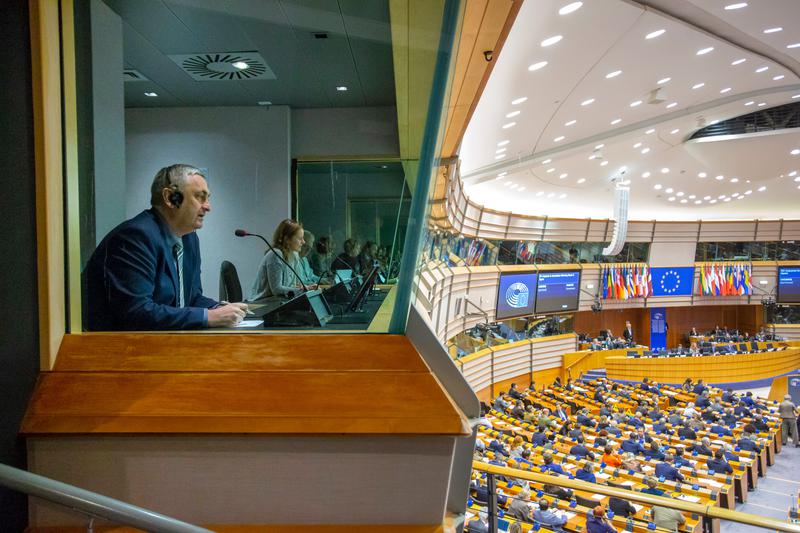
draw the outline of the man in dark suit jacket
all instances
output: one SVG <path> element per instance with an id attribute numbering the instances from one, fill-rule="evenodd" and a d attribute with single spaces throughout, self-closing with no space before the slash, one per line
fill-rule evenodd
<path id="1" fill-rule="evenodd" d="M 157 173 L 151 186 L 151 208 L 114 228 L 103 240 L 92 255 L 85 269 L 88 299 L 87 322 L 88 329 L 96 331 L 121 330 L 173 330 L 233 326 L 243 319 L 247 311 L 247 305 L 240 303 L 223 305 L 201 294 L 199 241 L 195 231 L 202 227 L 205 215 L 210 211 L 209 193 L 206 181 L 200 170 L 188 165 L 174 165 L 162 169 Z"/>
<path id="2" fill-rule="evenodd" d="M 625 328 L 622 333 L 623 337 L 627 343 L 632 343 L 633 341 L 633 333 L 631 323 L 628 321 L 626 321 Z"/>

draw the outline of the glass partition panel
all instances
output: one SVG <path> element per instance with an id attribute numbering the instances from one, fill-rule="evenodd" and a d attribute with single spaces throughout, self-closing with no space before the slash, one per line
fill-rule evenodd
<path id="1" fill-rule="evenodd" d="M 759 242 L 701 242 L 697 244 L 695 261 L 728 261 L 739 260 L 764 261 L 787 260 L 800 260 L 800 243 L 793 241 L 761 241 Z"/>
<path id="2" fill-rule="evenodd" d="M 441 122 L 443 101 L 430 98 L 436 86 L 446 87 L 450 71 L 449 50 L 460 23 L 458 1 L 411 2 L 382 0 L 254 2 L 235 0 L 217 5 L 201 0 L 165 0 L 161 2 L 93 1 L 75 3 L 76 96 L 77 131 L 67 131 L 67 146 L 77 146 L 78 170 L 68 176 L 79 199 L 68 219 L 80 224 L 80 242 L 70 242 L 70 279 L 82 278 L 83 330 L 169 330 L 221 328 L 246 325 L 243 331 L 323 329 L 333 331 L 387 332 L 396 304 L 407 308 L 409 287 L 402 284 L 401 260 L 418 254 L 418 244 L 405 251 L 413 211 L 424 209 L 427 195 L 417 198 L 417 189 L 432 179 L 429 169 L 420 164 L 420 154 L 435 147 L 436 137 L 419 134 L 430 121 Z M 442 27 L 449 28 L 450 39 L 442 39 Z"/>

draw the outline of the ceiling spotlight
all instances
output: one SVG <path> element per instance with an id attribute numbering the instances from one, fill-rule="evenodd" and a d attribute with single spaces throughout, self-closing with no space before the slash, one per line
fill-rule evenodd
<path id="1" fill-rule="evenodd" d="M 704 87 L 705 83 L 703 81 L 692 86 L 692 89 L 698 89 Z"/>
<path id="2" fill-rule="evenodd" d="M 540 197 L 544 195 L 545 193 L 542 191 L 538 191 L 536 194 L 537 197 Z"/>
<path id="3" fill-rule="evenodd" d="M 156 97 L 159 95 L 155 92 L 146 92 L 143 94 L 147 97 Z"/>
<path id="4" fill-rule="evenodd" d="M 787 45 L 786 49 L 787 48 L 789 49 L 800 48 L 800 43 L 792 43 L 794 44 Z"/>
<path id="5" fill-rule="evenodd" d="M 610 79 L 616 77 L 622 73 L 622 71 L 621 70 L 617 70 L 606 74 L 605 78 L 608 79 Z"/>
<path id="6" fill-rule="evenodd" d="M 516 124 L 516 122 L 510 122 L 505 124 L 501 127 L 504 129 L 508 129 L 515 126 Z"/>
<path id="7" fill-rule="evenodd" d="M 542 47 L 548 47 L 561 41 L 563 37 L 562 35 L 556 35 L 545 39 L 540 43 Z"/>
<path id="8" fill-rule="evenodd" d="M 720 94 L 724 94 L 731 91 L 733 89 L 729 87 L 727 87 L 720 90 Z"/>
<path id="9" fill-rule="evenodd" d="M 668 198 L 668 201 L 672 202 L 676 200 L 676 197 L 674 196 L 672 196 Z"/>
<path id="10" fill-rule="evenodd" d="M 573 119 L 565 123 L 564 125 L 568 127 L 573 125 L 576 124 L 577 120 Z"/>
<path id="11" fill-rule="evenodd" d="M 550 168 L 546 170 L 547 173 L 551 173 L 555 171 L 556 169 L 553 167 Z"/>
<path id="12" fill-rule="evenodd" d="M 578 185 L 579 184 L 581 184 L 587 181 L 586 180 L 585 178 L 581 178 L 577 180 Z"/>
<path id="13" fill-rule="evenodd" d="M 672 102 L 665 107 L 669 109 L 675 107 L 679 104 L 676 102 Z"/>
<path id="14" fill-rule="evenodd" d="M 660 190 L 662 189 L 662 185 L 660 184 L 655 184 L 654 187 L 655 190 Z"/>
<path id="15" fill-rule="evenodd" d="M 696 197 L 696 195 L 692 194 L 687 197 L 691 200 L 694 200 Z"/>
<path id="16" fill-rule="evenodd" d="M 609 164 L 608 160 L 605 160 L 600 163 L 600 166 L 607 166 Z"/>
<path id="17" fill-rule="evenodd" d="M 497 154 L 505 152 L 508 149 L 505 147 L 495 150 Z"/>
<path id="18" fill-rule="evenodd" d="M 744 104 L 746 106 L 750 106 L 756 103 L 753 101 L 749 101 Z"/>
<path id="19" fill-rule="evenodd" d="M 671 81 L 671 77 L 667 77 L 660 79 L 657 83 L 658 85 L 662 85 Z"/>
<path id="20" fill-rule="evenodd" d="M 773 28 L 768 28 L 764 30 L 763 31 L 764 34 L 768 34 L 775 33 L 782 31 L 784 29 L 781 27 L 771 27 Z"/>
<path id="21" fill-rule="evenodd" d="M 778 81 L 783 79 L 786 77 L 783 75 L 777 75 L 777 76 L 772 77 L 773 81 Z"/>
<path id="22" fill-rule="evenodd" d="M 740 2 L 738 3 L 730 4 L 724 7 L 725 10 L 735 10 L 747 7 L 747 2 Z"/>
<path id="23" fill-rule="evenodd" d="M 697 205 L 702 204 L 702 200 L 696 200 L 694 201 L 695 205 Z"/>
<path id="24" fill-rule="evenodd" d="M 680 202 L 681 204 L 685 204 L 689 201 L 685 199 L 681 199 Z"/>
<path id="25" fill-rule="evenodd" d="M 732 183 L 738 183 L 739 181 L 739 179 L 735 177 L 728 180 Z"/>
<path id="26" fill-rule="evenodd" d="M 553 198 L 555 195 L 556 194 L 552 192 L 547 194 L 547 198 Z"/>
<path id="27" fill-rule="evenodd" d="M 665 189 L 665 192 L 669 194 L 673 193 L 674 191 L 674 189 L 672 188 L 669 188 Z"/>
<path id="28" fill-rule="evenodd" d="M 561 135 L 563 136 L 559 136 L 553 139 L 553 142 L 559 142 L 565 139 L 565 136 Z"/>
<path id="29" fill-rule="evenodd" d="M 716 199 L 713 199 L 709 201 L 710 204 L 714 204 L 718 202 L 717 201 Z"/>
<path id="30" fill-rule="evenodd" d="M 511 104 L 513 105 L 517 105 L 522 103 L 524 102 L 529 98 L 525 97 L 522 97 L 512 100 Z"/>
<path id="31" fill-rule="evenodd" d="M 707 177 L 707 173 L 705 172 L 699 172 L 698 175 L 699 178 L 705 178 Z"/>
<path id="32" fill-rule="evenodd" d="M 757 107 L 762 107 L 766 106 L 766 103 L 765 102 L 761 102 L 757 104 Z"/>
<path id="33" fill-rule="evenodd" d="M 521 186 L 521 188 L 520 186 L 518 190 L 520 191 L 520 192 L 525 190 L 527 188 L 523 186 Z"/>
<path id="34" fill-rule="evenodd" d="M 506 154 L 501 154 L 496 156 L 495 155 L 495 160 L 499 160 L 505 158 L 506 156 Z"/>
<path id="35" fill-rule="evenodd" d="M 731 197 L 736 198 L 740 196 L 740 193 L 733 193 L 731 196 Z"/>
<path id="36" fill-rule="evenodd" d="M 641 142 L 637 142 L 637 143 L 633 145 L 634 150 L 635 149 L 639 149 L 638 148 L 643 145 L 642 144 Z"/>
<path id="37" fill-rule="evenodd" d="M 704 55 L 709 53 L 714 50 L 714 47 L 707 47 L 701 49 L 696 52 L 696 55 Z"/>
<path id="38" fill-rule="evenodd" d="M 647 135 L 654 133 L 656 130 L 653 128 L 646 130 L 645 133 L 645 134 L 649 134 Z"/>
<path id="39" fill-rule="evenodd" d="M 541 164 L 545 165 L 551 163 L 552 161 L 552 159 L 548 158 L 541 162 Z"/>
<path id="40" fill-rule="evenodd" d="M 513 111 L 507 114 L 506 117 L 507 118 L 512 118 L 520 114 L 521 113 L 518 109 L 517 111 Z"/>
<path id="41" fill-rule="evenodd" d="M 731 63 L 732 66 L 735 66 L 744 63 L 746 60 L 746 58 L 741 58 L 736 60 L 735 60 L 732 62 Z"/>
<path id="42" fill-rule="evenodd" d="M 733 199 L 729 198 L 726 198 L 722 201 L 727 202 L 729 202 Z"/>
<path id="43" fill-rule="evenodd" d="M 674 128 L 676 129 L 671 130 L 670 134 L 674 134 L 672 135 L 679 133 L 680 129 L 678 128 Z"/>
<path id="44" fill-rule="evenodd" d="M 546 66 L 549 63 L 546 61 L 541 61 L 530 65 L 528 68 L 529 71 L 536 71 Z"/>
<path id="45" fill-rule="evenodd" d="M 567 194 L 565 193 L 563 193 L 559 195 L 559 199 L 563 199 L 567 197 Z"/>
<path id="46" fill-rule="evenodd" d="M 585 99 L 582 103 L 581 101 L 581 106 L 587 106 L 595 102 L 595 98 L 591 98 L 586 100 Z"/>
<path id="47" fill-rule="evenodd" d="M 499 147 L 505 146 L 511 142 L 508 140 L 504 140 L 497 143 L 498 148 Z"/>
<path id="48" fill-rule="evenodd" d="M 641 100 L 637 100 L 633 102 L 628 106 L 632 107 L 636 107 L 642 104 L 642 102 Z"/>
<path id="49" fill-rule="evenodd" d="M 649 40 L 650 39 L 656 38 L 664 34 L 666 30 L 662 29 L 661 29 L 654 31 L 646 35 L 645 38 Z"/>
<path id="50" fill-rule="evenodd" d="M 615 125 L 620 123 L 623 120 L 620 118 L 616 118 L 610 122 L 611 125 Z"/>
<path id="51" fill-rule="evenodd" d="M 244 61 L 239 61 L 232 63 L 232 66 L 240 70 L 245 70 L 249 68 L 249 64 Z"/>
<path id="52" fill-rule="evenodd" d="M 793 155 L 799 155 L 800 153 L 800 149 L 794 148 L 796 149 L 791 150 L 790 154 Z"/>
<path id="53" fill-rule="evenodd" d="M 642 149 L 640 153 L 643 155 L 649 153 L 650 150 L 652 150 L 648 147 L 646 147 Z"/>
<path id="54" fill-rule="evenodd" d="M 763 66 L 758 68 L 754 71 L 757 73 L 762 73 L 768 70 L 769 67 L 767 66 Z"/>
<path id="55" fill-rule="evenodd" d="M 670 169 L 668 167 L 664 167 L 659 171 L 663 174 L 666 174 L 670 172 Z"/>
<path id="56" fill-rule="evenodd" d="M 642 178 L 648 178 L 652 175 L 651 174 L 648 170 L 641 175 Z"/>
<path id="57" fill-rule="evenodd" d="M 712 197 L 709 195 L 706 196 L 705 195 L 703 199 L 707 201 L 710 200 L 711 200 Z"/>
<path id="58" fill-rule="evenodd" d="M 715 180 L 720 181 L 724 180 L 724 175 L 717 175 L 716 177 L 715 175 Z"/>
<path id="59" fill-rule="evenodd" d="M 723 200 L 728 197 L 727 196 L 723 194 L 724 195 L 719 195 L 718 198 L 719 199 Z"/>
<path id="60" fill-rule="evenodd" d="M 341 92 L 345 92 L 349 89 L 348 88 L 347 86 L 338 86 L 337 85 L 336 90 Z"/>
<path id="61" fill-rule="evenodd" d="M 681 197 L 682 197 L 686 194 L 682 191 L 680 191 L 676 193 L 676 196 Z"/>
<path id="62" fill-rule="evenodd" d="M 579 1 L 575 1 L 568 4 L 559 9 L 559 15 L 566 15 L 571 13 L 577 10 L 583 6 L 583 2 Z"/>
<path id="63" fill-rule="evenodd" d="M 564 179 L 568 177 L 568 174 L 566 173 L 562 173 L 559 177 L 559 179 Z"/>
<path id="64" fill-rule="evenodd" d="M 762 192 L 766 191 L 767 187 L 766 186 L 762 186 L 757 189 L 759 191 L 757 192 Z"/>
<path id="65" fill-rule="evenodd" d="M 597 145 L 594 148 L 594 150 L 599 150 L 603 148 L 604 146 L 604 144 L 602 143 Z"/>

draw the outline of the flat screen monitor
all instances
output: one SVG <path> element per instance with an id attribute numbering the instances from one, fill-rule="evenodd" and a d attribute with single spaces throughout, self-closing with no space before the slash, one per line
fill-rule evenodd
<path id="1" fill-rule="evenodd" d="M 500 320 L 534 314 L 537 280 L 537 272 L 522 272 L 520 273 L 501 273 L 499 284 L 496 307 L 496 320 Z"/>
<path id="2" fill-rule="evenodd" d="M 360 309 L 366 297 L 375 283 L 378 273 L 380 269 L 379 266 L 374 266 L 361 285 L 349 305 L 347 309 L 348 312 L 354 312 Z"/>
<path id="3" fill-rule="evenodd" d="M 540 271 L 538 282 L 536 300 L 536 314 L 573 311 L 578 309 L 580 289 L 580 271 Z"/>
<path id="4" fill-rule="evenodd" d="M 353 276 L 353 271 L 350 269 L 336 269 L 335 272 L 335 278 L 339 281 L 345 281 L 350 280 Z"/>
<path id="5" fill-rule="evenodd" d="M 780 304 L 793 304 L 800 303 L 800 267 L 795 267 L 779 266 L 778 271 L 778 282 L 776 302 Z"/>

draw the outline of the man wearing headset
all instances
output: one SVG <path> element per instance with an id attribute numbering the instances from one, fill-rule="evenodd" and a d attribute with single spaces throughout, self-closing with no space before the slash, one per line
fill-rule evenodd
<path id="1" fill-rule="evenodd" d="M 205 216 L 210 210 L 208 187 L 203 172 L 189 165 L 177 164 L 159 170 L 151 186 L 151 208 L 114 228 L 103 240 L 91 256 L 85 271 L 88 298 L 87 329 L 94 331 L 125 330 L 174 330 L 210 327 L 232 327 L 243 319 L 247 311 L 247 304 L 218 302 L 203 295 L 200 277 L 200 261 L 199 240 L 195 231 L 202 227 Z"/>

